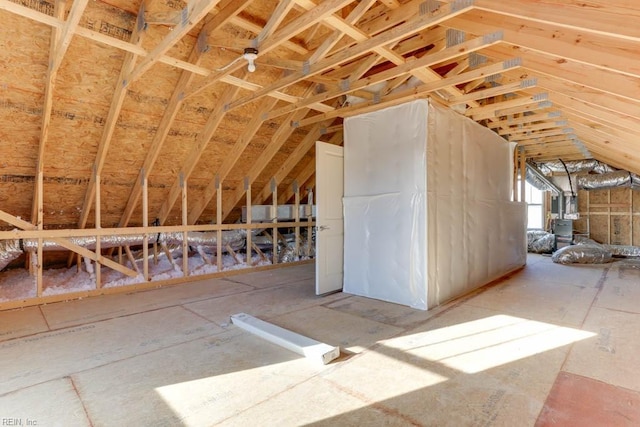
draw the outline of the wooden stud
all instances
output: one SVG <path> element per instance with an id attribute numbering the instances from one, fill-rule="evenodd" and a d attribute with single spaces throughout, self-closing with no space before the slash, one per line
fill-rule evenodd
<path id="1" fill-rule="evenodd" d="M 228 243 L 226 246 L 226 248 L 229 254 L 231 254 L 232 257 L 236 265 L 241 263 L 241 262 L 238 258 L 236 253 Z"/>
<path id="2" fill-rule="evenodd" d="M 300 190 L 298 182 L 294 181 L 292 185 L 294 194 L 294 208 L 295 222 L 298 223 L 300 222 Z M 295 259 L 299 258 L 300 250 L 300 227 L 296 225 L 295 230 Z"/>
<path id="3" fill-rule="evenodd" d="M 609 206 L 607 209 L 607 214 L 608 212 L 607 219 L 607 244 L 611 244 L 611 207 Z M 611 203 L 611 191 L 612 190 L 608 189 L 607 192 L 608 203 L 610 206 Z"/>
<path id="4" fill-rule="evenodd" d="M 311 190 L 312 189 L 308 189 L 308 203 L 306 207 L 307 225 L 307 251 L 306 253 L 309 258 L 311 253 L 312 237 L 313 203 L 313 194 Z"/>
<path id="5" fill-rule="evenodd" d="M 101 194 L 100 175 L 98 175 L 96 169 L 94 168 L 95 194 L 95 228 L 99 230 L 101 227 Z M 101 265 L 96 258 L 95 265 L 95 273 L 96 289 L 102 288 L 101 269 Z M 96 236 L 96 245 L 95 252 L 98 257 L 102 255 L 101 246 L 101 236 Z"/>
<path id="6" fill-rule="evenodd" d="M 188 217 L 187 208 L 188 210 L 187 200 L 187 184 L 185 176 L 182 173 L 179 178 L 182 192 L 181 191 L 182 196 L 181 199 L 182 225 L 184 226 L 188 225 L 187 215 Z M 183 263 L 182 267 L 183 271 L 183 276 L 189 276 L 188 256 L 189 258 L 188 247 L 188 232 L 184 230 L 182 241 L 182 257 Z"/>
<path id="7" fill-rule="evenodd" d="M 216 189 L 216 224 L 221 226 L 222 222 L 222 194 L 221 181 L 217 175 L 215 179 Z M 216 254 L 217 270 L 218 272 L 222 271 L 223 266 L 222 259 L 222 233 L 221 229 L 216 230 L 217 235 Z"/>
<path id="8" fill-rule="evenodd" d="M 252 243 L 252 247 L 256 252 L 258 254 L 262 261 L 267 261 L 268 259 L 262 250 L 253 242 Z"/>
<path id="9" fill-rule="evenodd" d="M 591 238 L 590 221 L 590 208 L 591 210 L 590 201 L 590 194 L 587 190 L 586 194 L 587 200 L 587 237 Z"/>
<path id="10" fill-rule="evenodd" d="M 520 202 L 525 202 L 526 200 L 525 194 L 526 172 L 526 154 L 523 148 L 519 148 L 520 156 Z"/>
<path id="11" fill-rule="evenodd" d="M 161 243 L 161 247 L 172 267 L 175 267 L 175 263 L 172 255 L 166 243 L 162 242 L 164 243 Z"/>
<path id="12" fill-rule="evenodd" d="M 159 243 L 155 242 L 153 244 L 153 250 L 154 264 L 157 265 L 158 265 L 159 261 L 158 256 L 158 244 Z"/>
<path id="13" fill-rule="evenodd" d="M 252 208 L 251 185 L 249 177 L 245 177 L 244 182 L 246 197 L 246 224 L 251 226 L 252 222 Z M 252 230 L 248 228 L 246 231 L 246 262 L 247 266 L 252 266 Z"/>
<path id="14" fill-rule="evenodd" d="M 148 197 L 148 181 L 147 176 L 142 170 L 140 174 L 143 180 L 141 184 L 142 186 L 142 224 L 144 228 L 148 228 L 149 224 L 149 217 L 148 212 L 149 208 Z M 144 281 L 150 281 L 149 272 L 149 265 L 148 261 L 149 255 L 148 251 L 149 241 L 149 234 L 145 233 L 143 237 L 143 271 Z"/>
<path id="15" fill-rule="evenodd" d="M 634 239 L 633 212 L 633 198 L 634 200 L 633 194 L 635 190 L 632 188 L 628 190 L 630 195 L 629 198 L 629 202 L 630 224 L 630 245 L 634 246 Z"/>
<path id="16" fill-rule="evenodd" d="M 518 150 L 514 149 L 513 156 L 513 174 L 512 179 L 513 177 L 512 186 L 512 201 L 517 202 L 518 200 L 518 188 L 517 184 L 518 168 Z"/>
<path id="17" fill-rule="evenodd" d="M 278 224 L 278 198 L 277 183 L 274 177 L 271 179 L 272 199 L 271 216 L 273 224 Z M 278 264 L 278 247 L 276 238 L 278 230 L 276 225 L 273 226 L 272 233 L 272 264 Z"/>
<path id="18" fill-rule="evenodd" d="M 135 259 L 128 245 L 124 246 L 124 247 L 126 255 L 131 265 L 133 270 L 135 270 L 137 276 L 140 272 Z"/>

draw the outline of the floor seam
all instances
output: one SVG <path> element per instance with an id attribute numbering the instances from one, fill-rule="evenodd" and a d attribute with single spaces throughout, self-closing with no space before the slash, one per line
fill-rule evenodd
<path id="1" fill-rule="evenodd" d="M 50 331 L 52 330 L 50 326 L 47 318 L 42 309 L 42 305 L 38 305 L 39 311 L 47 327 L 48 331 Z"/>
<path id="2" fill-rule="evenodd" d="M 93 427 L 93 423 L 90 417 L 87 409 L 82 398 L 81 397 L 78 389 L 72 376 L 73 375 L 69 375 L 68 377 L 75 392 L 81 404 L 85 414 L 86 418 L 89 423 L 90 426 Z"/>
<path id="3" fill-rule="evenodd" d="M 245 290 L 217 296 L 204 297 L 201 299 L 196 299 L 185 302 L 181 302 L 142 311 L 137 311 L 130 313 L 124 314 L 87 322 L 67 325 L 59 328 L 53 328 L 49 331 L 55 331 L 62 330 L 67 328 L 76 327 L 88 324 L 97 323 L 104 321 L 116 319 L 160 310 L 169 308 L 182 307 L 188 304 L 196 303 L 241 294 L 255 291 L 260 289 L 252 288 L 254 289 Z"/>
<path id="4" fill-rule="evenodd" d="M 137 357 L 145 356 L 157 352 L 173 348 L 182 345 L 192 343 L 197 341 L 214 337 L 231 331 L 231 329 L 226 329 L 219 332 L 214 332 L 210 334 L 185 341 L 177 342 L 166 346 L 140 353 L 131 355 L 126 357 L 114 360 L 94 366 L 83 369 L 70 373 L 64 374 L 63 376 L 51 378 L 46 380 L 31 384 L 25 386 L 17 389 L 8 391 L 4 393 L 0 393 L 0 397 L 3 397 L 17 391 L 40 385 L 49 382 L 72 376 L 77 375 L 117 363 L 133 359 Z"/>

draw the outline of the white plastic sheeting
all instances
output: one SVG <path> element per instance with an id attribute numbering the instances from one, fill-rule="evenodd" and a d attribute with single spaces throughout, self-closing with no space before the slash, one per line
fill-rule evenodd
<path id="1" fill-rule="evenodd" d="M 510 202 L 514 146 L 484 127 L 449 110 L 421 100 L 345 120 L 345 224 L 344 291 L 350 293 L 402 304 L 421 309 L 432 307 L 489 282 L 526 263 L 526 208 L 524 204 Z"/>

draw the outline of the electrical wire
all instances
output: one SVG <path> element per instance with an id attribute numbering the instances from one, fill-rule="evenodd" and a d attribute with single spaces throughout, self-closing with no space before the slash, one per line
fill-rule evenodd
<path id="1" fill-rule="evenodd" d="M 562 159 L 559 159 L 559 160 L 562 164 L 566 172 L 568 179 L 572 197 L 575 197 L 575 193 L 573 189 L 572 183 L 569 171 L 565 163 Z"/>
<path id="2" fill-rule="evenodd" d="M 219 72 L 227 70 L 229 68 L 244 58 L 244 55 L 242 55 L 240 56 L 228 64 L 220 68 L 214 69 L 215 71 Z"/>

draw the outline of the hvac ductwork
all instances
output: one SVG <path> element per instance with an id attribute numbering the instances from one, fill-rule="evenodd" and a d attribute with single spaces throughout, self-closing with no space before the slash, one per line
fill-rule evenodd
<path id="1" fill-rule="evenodd" d="M 526 168 L 526 176 L 525 178 L 527 182 L 539 190 L 544 191 L 551 191 L 553 194 L 558 195 L 562 194 L 562 190 L 543 175 L 543 173 L 537 168 L 534 165 L 527 163 Z"/>
<path id="2" fill-rule="evenodd" d="M 619 188 L 627 188 L 640 189 L 640 176 L 631 173 L 626 171 L 617 171 L 615 172 L 607 173 L 600 175 L 592 174 L 577 176 L 577 182 L 578 188 L 588 190 Z"/>
<path id="3" fill-rule="evenodd" d="M 7 265 L 20 256 L 23 252 L 20 240 L 16 239 L 11 239 L 9 240 L 0 240 L 0 270 L 4 269 Z"/>
<path id="4" fill-rule="evenodd" d="M 0 270 L 4 269 L 7 265 L 17 258 L 24 252 L 35 252 L 38 247 L 38 239 L 11 239 L 7 240 L 0 240 Z M 101 248 L 104 249 L 122 246 L 135 246 L 144 244 L 144 235 L 121 235 L 119 236 L 102 236 L 100 240 Z M 217 232 L 187 232 L 187 243 L 191 246 L 217 246 Z M 222 231 L 222 246 L 224 251 L 228 244 L 235 251 L 245 246 L 246 230 L 241 230 Z M 175 244 L 182 244 L 184 234 L 178 231 L 173 233 L 149 233 L 148 244 L 158 243 L 170 245 Z M 96 246 L 96 236 L 64 238 L 71 243 L 93 251 Z M 43 240 L 43 251 L 49 251 L 66 250 L 68 249 L 51 240 Z M 253 230 L 251 234 L 258 234 L 263 230 Z"/>
<path id="5" fill-rule="evenodd" d="M 599 174 L 604 174 L 617 171 L 609 165 L 600 162 L 594 159 L 585 160 L 567 161 L 563 163 L 559 160 L 550 162 L 538 163 L 537 166 L 542 173 L 548 176 L 555 172 L 565 173 L 568 169 L 568 173 L 591 172 Z"/>

